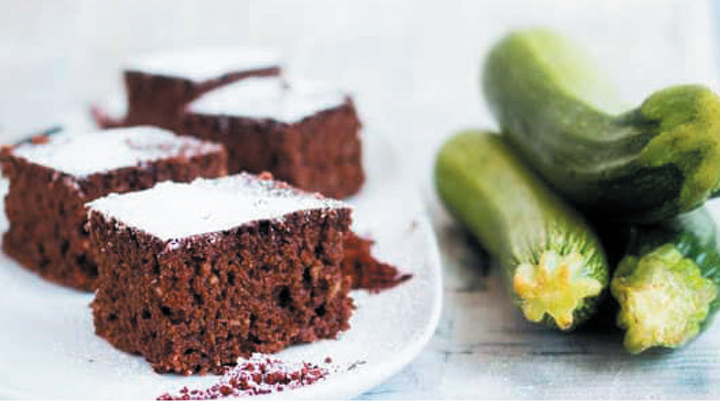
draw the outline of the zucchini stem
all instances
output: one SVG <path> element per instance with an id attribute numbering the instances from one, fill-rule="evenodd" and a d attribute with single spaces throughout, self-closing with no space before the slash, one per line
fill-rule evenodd
<path id="1" fill-rule="evenodd" d="M 679 168 L 685 179 L 678 201 L 680 212 L 688 211 L 702 203 L 720 188 L 720 167 L 717 163 L 720 159 L 720 103 L 717 96 L 706 87 L 697 85 L 682 85 L 668 88 L 654 93 L 645 100 L 639 110 L 639 121 L 650 127 L 651 139 L 640 154 L 640 161 L 652 167 L 658 167 L 672 164 Z"/>
<path id="2" fill-rule="evenodd" d="M 710 305 L 719 293 L 716 285 L 710 280 L 701 275 L 701 271 L 695 262 L 686 258 L 671 244 L 665 244 L 639 258 L 635 256 L 627 256 L 620 264 L 611 284 L 611 291 L 621 307 L 618 317 L 618 326 L 627 329 L 624 345 L 630 353 L 636 354 L 652 347 L 659 346 L 673 348 L 682 346 L 697 335 L 710 309 Z"/>
<path id="3" fill-rule="evenodd" d="M 553 318 L 556 325 L 563 330 L 571 328 L 574 323 L 574 311 L 581 306 L 584 298 L 596 296 L 602 291 L 603 285 L 597 280 L 586 275 L 584 267 L 585 261 L 581 254 L 573 252 L 563 256 L 552 250 L 547 250 L 541 254 L 538 264 L 524 263 L 517 266 L 513 280 L 513 288 L 520 301 L 520 306 L 526 318 L 533 322 L 540 322 L 547 315 Z"/>

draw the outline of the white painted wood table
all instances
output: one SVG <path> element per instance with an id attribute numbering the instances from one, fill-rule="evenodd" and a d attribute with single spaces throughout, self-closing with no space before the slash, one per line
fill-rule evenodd
<path id="1" fill-rule="evenodd" d="M 333 81 L 354 92 L 368 136 L 382 136 L 394 145 L 406 179 L 398 184 L 408 198 L 423 198 L 440 240 L 445 270 L 445 299 L 442 319 L 435 336 L 419 357 L 397 375 L 359 398 L 363 399 L 580 398 L 720 398 L 720 323 L 687 348 L 670 354 L 633 357 L 623 353 L 620 332 L 609 328 L 565 335 L 528 325 L 509 304 L 489 260 L 468 242 L 462 232 L 443 212 L 434 195 L 430 181 L 433 155 L 443 140 L 458 129 L 469 126 L 495 127 L 479 94 L 477 79 L 480 61 L 492 41 L 511 28 L 537 24 L 553 25 L 586 43 L 609 70 L 630 104 L 637 103 L 653 90 L 672 83 L 701 82 L 717 88 L 716 5 L 710 1 L 551 1 L 440 1 L 382 0 L 315 2 L 280 0 L 257 2 L 147 1 L 110 0 L 101 2 L 65 0 L 51 2 L 12 0 L 2 2 L 0 15 L 0 135 L 8 136 L 53 122 L 54 118 L 82 108 L 119 90 L 118 63 L 130 54 L 155 49 L 224 44 L 270 46 L 287 55 L 289 72 Z"/>
<path id="2" fill-rule="evenodd" d="M 432 113 L 431 117 L 414 116 L 414 128 L 437 143 L 418 145 L 417 163 L 409 172 L 425 174 L 424 178 L 415 178 L 435 227 L 441 247 L 445 273 L 445 295 L 443 315 L 436 334 L 424 352 L 407 368 L 386 383 L 363 395 L 362 399 L 692 399 L 720 399 L 720 324 L 716 324 L 687 348 L 674 352 L 630 356 L 622 348 L 622 332 L 614 327 L 613 315 L 606 315 L 597 326 L 567 335 L 529 324 L 510 304 L 497 270 L 481 248 L 475 245 L 441 207 L 430 184 L 432 157 L 441 140 L 466 123 L 461 121 L 439 123 L 443 118 L 457 116 L 456 104 L 444 103 L 427 95 L 422 100 L 414 99 L 417 110 Z M 539 16 L 537 21 L 558 19 L 558 25 L 584 39 L 611 71 L 625 97 L 632 102 L 639 102 L 655 88 L 674 83 L 689 82 L 707 83 L 717 89 L 716 8 L 689 2 L 644 4 L 642 12 L 615 5 L 597 7 L 584 2 L 574 11 L 576 17 L 560 17 L 561 11 Z M 492 121 L 484 110 L 478 121 L 466 125 L 492 126 Z M 719 219 L 720 203 L 715 202 L 714 212 Z M 482 102 L 475 101 L 473 107 L 480 111 Z M 430 128 L 437 128 L 437 133 L 429 135 Z M 640 19 L 631 17 L 639 14 L 645 15 Z"/>

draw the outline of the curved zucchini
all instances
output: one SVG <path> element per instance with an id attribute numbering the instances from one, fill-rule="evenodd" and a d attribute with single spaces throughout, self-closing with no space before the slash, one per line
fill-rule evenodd
<path id="1" fill-rule="evenodd" d="M 443 146 L 438 155 L 435 167 L 435 182 L 440 197 L 448 209 L 488 250 L 500 263 L 513 300 L 529 321 L 552 325 L 562 330 L 570 330 L 584 321 L 595 311 L 601 294 L 609 282 L 607 263 L 599 240 L 577 212 L 563 202 L 511 153 L 500 137 L 483 131 L 471 130 L 456 135 Z"/>
<path id="2" fill-rule="evenodd" d="M 712 218 L 704 207 L 662 223 L 646 226 L 635 226 L 630 228 L 627 254 L 620 262 L 611 282 L 611 291 L 621 307 L 617 320 L 619 326 L 627 330 L 624 342 L 626 349 L 632 353 L 638 353 L 653 347 L 665 347 L 674 348 L 682 346 L 695 337 L 708 323 L 720 305 L 720 255 L 717 244 L 715 225 Z"/>
<path id="3" fill-rule="evenodd" d="M 547 29 L 531 29 L 510 34 L 495 45 L 489 54 L 482 72 L 482 87 L 492 111 L 513 148 L 561 195 L 584 210 L 623 221 L 648 223 L 666 219 L 698 207 L 720 189 L 720 99 L 707 88 L 699 85 L 687 85 L 670 87 L 651 94 L 638 108 L 628 109 L 612 95 L 612 88 L 600 75 L 594 65 L 567 39 Z"/>

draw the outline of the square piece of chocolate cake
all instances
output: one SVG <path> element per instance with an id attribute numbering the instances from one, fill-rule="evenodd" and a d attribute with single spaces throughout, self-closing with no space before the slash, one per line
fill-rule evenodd
<path id="1" fill-rule="evenodd" d="M 250 78 L 221 87 L 207 93 L 191 103 L 186 109 L 183 130 L 201 138 L 225 144 L 228 150 L 228 169 L 230 173 L 245 171 L 256 173 L 268 170 L 276 178 L 308 191 L 318 192 L 334 198 L 342 198 L 357 193 L 364 181 L 361 155 L 360 124 L 354 105 L 350 97 L 335 89 L 319 83 L 301 82 L 288 84 L 279 78 Z"/>
<path id="2" fill-rule="evenodd" d="M 130 60 L 124 66 L 124 78 L 127 100 L 127 116 L 115 125 L 155 125 L 178 132 L 178 122 L 179 114 L 185 105 L 202 94 L 217 87 L 249 77 L 278 75 L 281 69 L 278 57 L 270 51 L 254 49 L 215 48 L 150 53 Z"/>
<path id="3" fill-rule="evenodd" d="M 343 237 L 351 224 L 351 209 L 344 203 L 300 191 L 266 176 L 257 177 L 244 173 L 219 179 L 199 179 L 187 184 L 166 182 L 144 191 L 104 197 L 89 203 L 89 228 L 93 250 L 99 264 L 98 292 L 92 305 L 96 333 L 119 349 L 144 356 L 156 371 L 184 374 L 222 373 L 226 366 L 235 364 L 239 356 L 248 356 L 255 352 L 275 352 L 291 344 L 336 337 L 339 332 L 348 329 L 353 303 L 348 295 L 352 279 L 342 273 Z"/>
<path id="4" fill-rule="evenodd" d="M 98 267 L 89 251 L 89 237 L 84 227 L 87 217 L 85 203 L 113 192 L 120 193 L 152 187 L 158 181 L 189 181 L 199 177 L 215 177 L 225 175 L 227 155 L 222 145 L 198 140 L 192 137 L 176 136 L 171 132 L 151 127 L 130 127 L 91 133 L 75 133 L 63 132 L 50 136 L 41 136 L 14 146 L 3 147 L 0 156 L 4 176 L 9 179 L 9 191 L 5 198 L 5 210 L 9 223 L 9 229 L 3 236 L 3 251 L 27 268 L 53 282 L 83 290 L 94 290 Z"/>

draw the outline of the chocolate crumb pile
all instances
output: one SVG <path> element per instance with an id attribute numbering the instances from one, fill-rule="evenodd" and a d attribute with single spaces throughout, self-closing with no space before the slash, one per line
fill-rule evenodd
<path id="1" fill-rule="evenodd" d="M 236 366 L 230 369 L 217 383 L 206 389 L 190 389 L 184 386 L 177 394 L 165 393 L 159 396 L 156 400 L 208 400 L 226 398 L 251 396 L 267 394 L 310 385 L 325 378 L 330 372 L 326 369 L 307 362 L 297 363 L 287 363 L 272 356 L 258 354 L 254 354 L 247 360 L 238 362 Z"/>
<path id="2" fill-rule="evenodd" d="M 379 261 L 372 256 L 371 248 L 375 241 L 362 237 L 353 232 L 346 232 L 343 238 L 344 252 L 344 257 L 341 265 L 343 273 L 352 277 L 352 289 L 362 289 L 367 290 L 372 293 L 377 293 L 394 287 L 412 278 L 412 274 L 403 274 L 395 267 Z"/>

